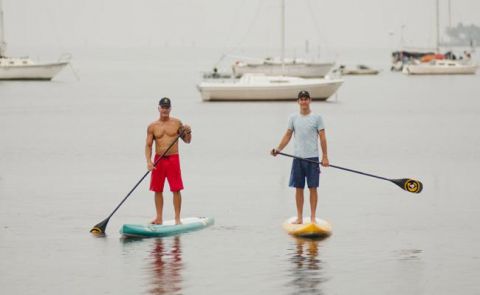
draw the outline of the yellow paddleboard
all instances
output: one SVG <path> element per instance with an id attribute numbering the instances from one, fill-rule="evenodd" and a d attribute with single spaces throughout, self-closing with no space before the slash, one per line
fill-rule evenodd
<path id="1" fill-rule="evenodd" d="M 292 224 L 298 218 L 294 217 L 291 217 L 284 222 L 283 227 L 289 234 L 294 236 L 301 237 L 318 238 L 330 236 L 332 232 L 332 229 L 330 223 L 324 220 L 317 218 L 315 223 L 311 223 L 310 217 L 305 217 L 302 224 Z"/>

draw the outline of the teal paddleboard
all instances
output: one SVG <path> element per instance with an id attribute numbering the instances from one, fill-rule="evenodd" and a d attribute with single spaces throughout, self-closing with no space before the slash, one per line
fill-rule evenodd
<path id="1" fill-rule="evenodd" d="M 214 218 L 204 217 L 190 217 L 186 218 L 181 219 L 182 224 L 176 225 L 175 224 L 174 220 L 170 220 L 166 221 L 161 225 L 148 224 L 144 225 L 138 224 L 124 224 L 120 230 L 120 232 L 123 236 L 128 237 L 146 238 L 147 237 L 161 237 L 175 235 L 187 232 L 198 230 L 209 226 L 214 224 Z"/>

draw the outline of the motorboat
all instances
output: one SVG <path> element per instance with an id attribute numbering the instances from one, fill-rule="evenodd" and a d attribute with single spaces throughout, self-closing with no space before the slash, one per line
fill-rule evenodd
<path id="1" fill-rule="evenodd" d="M 341 65 L 338 70 L 339 71 L 341 75 L 377 75 L 380 71 L 369 67 L 365 65 L 357 65 L 356 67 L 352 68 L 351 68 Z"/>

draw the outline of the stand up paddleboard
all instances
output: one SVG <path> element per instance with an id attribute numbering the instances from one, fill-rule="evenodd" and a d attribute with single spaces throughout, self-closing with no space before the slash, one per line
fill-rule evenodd
<path id="1" fill-rule="evenodd" d="M 152 237 L 162 237 L 180 234 L 201 229 L 209 226 L 214 224 L 214 218 L 202 217 L 189 217 L 187 218 L 182 218 L 181 220 L 182 224 L 176 225 L 174 220 L 170 220 L 166 221 L 161 225 L 149 224 L 144 225 L 136 224 L 124 224 L 120 230 L 120 233 L 125 237 L 145 238 Z"/>
<path id="2" fill-rule="evenodd" d="M 296 221 L 297 217 L 291 217 L 284 222 L 283 227 L 287 232 L 288 234 L 299 237 L 314 238 L 322 238 L 331 235 L 332 229 L 330 223 L 324 220 L 317 218 L 315 223 L 311 223 L 310 217 L 305 217 L 302 224 L 293 224 L 292 222 Z"/>

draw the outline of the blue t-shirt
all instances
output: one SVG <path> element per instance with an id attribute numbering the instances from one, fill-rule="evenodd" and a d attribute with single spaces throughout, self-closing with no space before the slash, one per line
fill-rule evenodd
<path id="1" fill-rule="evenodd" d="M 295 141 L 294 142 L 294 154 L 299 157 L 306 158 L 319 157 L 318 140 L 318 132 L 325 128 L 321 115 L 311 113 L 307 115 L 303 115 L 299 113 L 295 113 L 290 115 L 288 123 L 288 128 L 294 132 Z"/>

